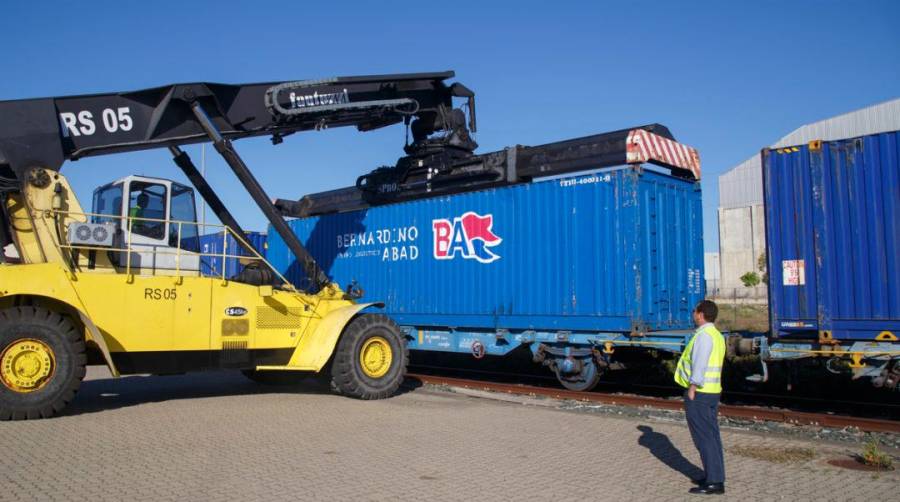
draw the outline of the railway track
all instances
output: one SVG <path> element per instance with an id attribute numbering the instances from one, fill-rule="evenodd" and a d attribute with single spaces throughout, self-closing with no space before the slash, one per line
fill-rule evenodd
<path id="1" fill-rule="evenodd" d="M 682 400 L 625 394 L 597 392 L 579 392 L 562 389 L 512 383 L 502 383 L 480 380 L 425 374 L 414 373 L 407 375 L 425 384 L 441 385 L 519 395 L 536 396 L 624 406 L 643 407 L 671 410 L 683 410 Z M 794 424 L 836 428 L 855 427 L 864 432 L 883 432 L 900 434 L 900 421 L 800 411 L 754 406 L 723 404 L 719 408 L 719 413 L 727 418 L 780 422 Z"/>

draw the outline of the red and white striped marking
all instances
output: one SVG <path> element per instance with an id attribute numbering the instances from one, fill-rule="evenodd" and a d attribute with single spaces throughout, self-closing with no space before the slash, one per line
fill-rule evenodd
<path id="1" fill-rule="evenodd" d="M 626 163 L 639 163 L 654 161 L 669 166 L 689 170 L 698 181 L 700 179 L 701 171 L 699 154 L 696 149 L 641 129 L 629 131 L 626 144 Z"/>

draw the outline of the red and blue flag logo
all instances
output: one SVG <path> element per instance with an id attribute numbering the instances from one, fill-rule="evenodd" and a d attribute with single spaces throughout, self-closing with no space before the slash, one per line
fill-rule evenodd
<path id="1" fill-rule="evenodd" d="M 499 245 L 503 240 L 492 231 L 493 219 L 493 214 L 482 215 L 469 211 L 460 216 L 449 219 L 435 219 L 432 223 L 434 238 L 433 252 L 435 259 L 444 260 L 451 260 L 459 256 L 465 259 L 473 259 L 483 263 L 490 263 L 501 258 L 491 248 Z"/>

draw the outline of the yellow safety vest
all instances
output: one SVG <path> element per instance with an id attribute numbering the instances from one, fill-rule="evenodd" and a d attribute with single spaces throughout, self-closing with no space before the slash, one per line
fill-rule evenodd
<path id="1" fill-rule="evenodd" d="M 129 209 L 128 230 L 130 231 L 136 222 L 138 227 L 142 225 L 146 222 L 139 221 L 135 222 L 135 219 L 139 219 L 143 217 L 143 209 L 138 206 L 134 206 Z"/>
<path id="2" fill-rule="evenodd" d="M 710 353 L 708 363 L 703 380 L 703 385 L 697 388 L 697 392 L 716 394 L 722 392 L 721 379 L 722 368 L 726 351 L 724 336 L 711 324 L 702 331 L 712 337 L 713 348 Z M 695 339 L 702 332 L 698 330 L 688 343 L 681 355 L 675 371 L 675 382 L 685 388 L 689 387 L 692 373 L 691 354 Z"/>

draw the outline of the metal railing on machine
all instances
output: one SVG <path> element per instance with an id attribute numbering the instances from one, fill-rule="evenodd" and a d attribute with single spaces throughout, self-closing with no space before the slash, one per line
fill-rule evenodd
<path id="1" fill-rule="evenodd" d="M 82 212 L 73 212 L 61 210 L 53 210 L 53 216 L 58 222 L 60 216 L 87 221 L 88 217 L 100 221 L 119 221 L 117 229 L 127 228 L 124 248 L 87 245 L 81 244 L 62 243 L 62 236 L 57 246 L 62 249 L 84 251 L 117 252 L 125 254 L 125 275 L 132 275 L 132 256 L 141 253 L 160 255 L 175 256 L 175 275 L 180 276 L 188 270 L 182 268 L 182 260 L 185 256 L 218 258 L 222 260 L 221 273 L 215 275 L 225 281 L 231 279 L 226 276 L 226 260 L 231 259 L 260 263 L 270 270 L 289 290 L 299 291 L 290 281 L 274 267 L 249 243 L 245 237 L 236 233 L 229 227 L 224 225 L 177 220 L 171 220 L 133 216 L 127 216 Z M 177 230 L 174 235 L 174 246 L 163 246 L 155 243 L 133 242 L 133 228 L 136 223 L 145 223 L 175 225 Z M 215 228 L 217 233 L 222 233 L 222 252 L 202 252 L 198 246 L 196 251 L 184 249 L 184 226 L 193 226 L 199 230 L 192 235 L 199 240 L 200 229 Z M 229 254 L 229 236 L 242 248 L 251 254 Z M 146 248 L 135 248 L 135 246 L 146 246 Z"/>

